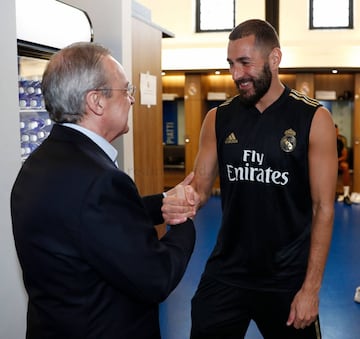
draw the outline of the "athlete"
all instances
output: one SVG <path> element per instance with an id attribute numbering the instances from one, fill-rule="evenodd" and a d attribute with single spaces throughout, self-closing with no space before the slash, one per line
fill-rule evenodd
<path id="1" fill-rule="evenodd" d="M 342 175 L 343 191 L 343 195 L 340 195 L 337 200 L 340 202 L 343 201 L 347 205 L 352 205 L 352 202 L 350 198 L 350 170 L 348 160 L 348 153 L 346 145 L 346 138 L 339 133 L 339 129 L 337 124 L 335 124 L 335 128 L 337 137 L 337 143 L 338 165 L 338 169 L 341 171 Z"/>
<path id="2" fill-rule="evenodd" d="M 222 207 L 222 222 L 215 247 L 208 260 L 197 290 L 192 300 L 192 320 L 191 339 L 233 339 L 244 338 L 251 319 L 255 322 L 264 338 L 289 339 L 302 338 L 306 339 L 321 338 L 319 322 L 319 293 L 331 239 L 333 222 L 337 172 L 337 154 L 334 124 L 330 112 L 317 101 L 283 85 L 279 78 L 279 66 L 282 54 L 277 33 L 269 23 L 261 20 L 249 20 L 235 27 L 229 37 L 227 58 L 232 77 L 240 93 L 218 107 L 209 111 L 204 120 L 200 136 L 200 144 L 194 167 L 195 176 L 191 185 L 193 192 L 186 186 L 185 193 L 192 198 L 187 201 L 170 196 L 164 199 L 163 212 L 165 220 L 180 221 L 190 206 L 190 201 L 199 208 L 209 199 L 216 175 L 220 176 Z"/>

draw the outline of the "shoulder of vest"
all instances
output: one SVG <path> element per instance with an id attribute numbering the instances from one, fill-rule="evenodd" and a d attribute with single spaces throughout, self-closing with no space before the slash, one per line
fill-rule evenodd
<path id="1" fill-rule="evenodd" d="M 304 94 L 294 89 L 291 89 L 288 95 L 296 100 L 301 101 L 308 105 L 315 107 L 321 106 L 321 105 L 318 100 L 311 98 Z"/>
<path id="2" fill-rule="evenodd" d="M 235 95 L 237 96 L 234 96 L 228 99 L 224 102 L 219 105 L 218 107 L 222 107 L 230 105 L 239 95 Z"/>

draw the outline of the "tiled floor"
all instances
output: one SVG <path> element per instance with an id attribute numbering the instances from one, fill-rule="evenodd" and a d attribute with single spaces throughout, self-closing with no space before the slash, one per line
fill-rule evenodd
<path id="1" fill-rule="evenodd" d="M 355 289 L 360 283 L 360 205 L 347 206 L 340 203 L 335 203 L 336 211 L 333 239 L 324 278 L 323 287 L 321 291 L 320 312 L 320 320 L 323 339 L 360 339 L 360 305 L 353 301 Z M 160 307 L 160 320 L 163 339 L 188 339 L 190 327 L 190 302 L 196 288 L 205 264 L 206 260 L 214 245 L 220 221 L 220 198 L 214 196 L 199 213 L 196 219 L 197 240 L 194 252 L 184 277 L 178 286 L 164 303 Z M 262 339 L 255 325 L 251 323 L 245 339 Z"/>

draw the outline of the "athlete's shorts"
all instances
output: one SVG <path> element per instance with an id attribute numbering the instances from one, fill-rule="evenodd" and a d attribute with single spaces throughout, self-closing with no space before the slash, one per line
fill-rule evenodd
<path id="1" fill-rule="evenodd" d="M 192 300 L 192 320 L 191 339 L 240 339 L 244 338 L 251 320 L 255 322 L 264 339 L 321 339 L 320 327 L 318 319 L 312 324 L 304 329 L 296 329 L 292 326 L 286 325 L 290 310 L 290 306 L 297 291 L 287 292 L 275 292 L 261 291 L 241 288 L 227 285 L 203 275 L 198 288 Z"/>

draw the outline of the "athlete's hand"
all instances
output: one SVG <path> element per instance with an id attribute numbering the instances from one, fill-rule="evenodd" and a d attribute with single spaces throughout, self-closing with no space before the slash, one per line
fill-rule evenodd
<path id="1" fill-rule="evenodd" d="M 301 288 L 295 296 L 291 305 L 289 316 L 287 322 L 287 326 L 293 326 L 297 329 L 303 329 L 308 326 L 312 324 L 317 318 L 319 309 L 319 298 L 318 293 L 311 291 L 306 291 Z"/>
<path id="2" fill-rule="evenodd" d="M 197 207 L 200 201 L 199 196 L 194 189 L 190 184 L 193 180 L 194 174 L 192 171 L 184 180 L 173 188 L 166 192 L 166 197 L 164 197 L 163 202 L 162 211 L 164 220 L 167 224 L 172 225 L 178 224 L 186 221 L 187 218 L 193 218 L 196 213 Z"/>

